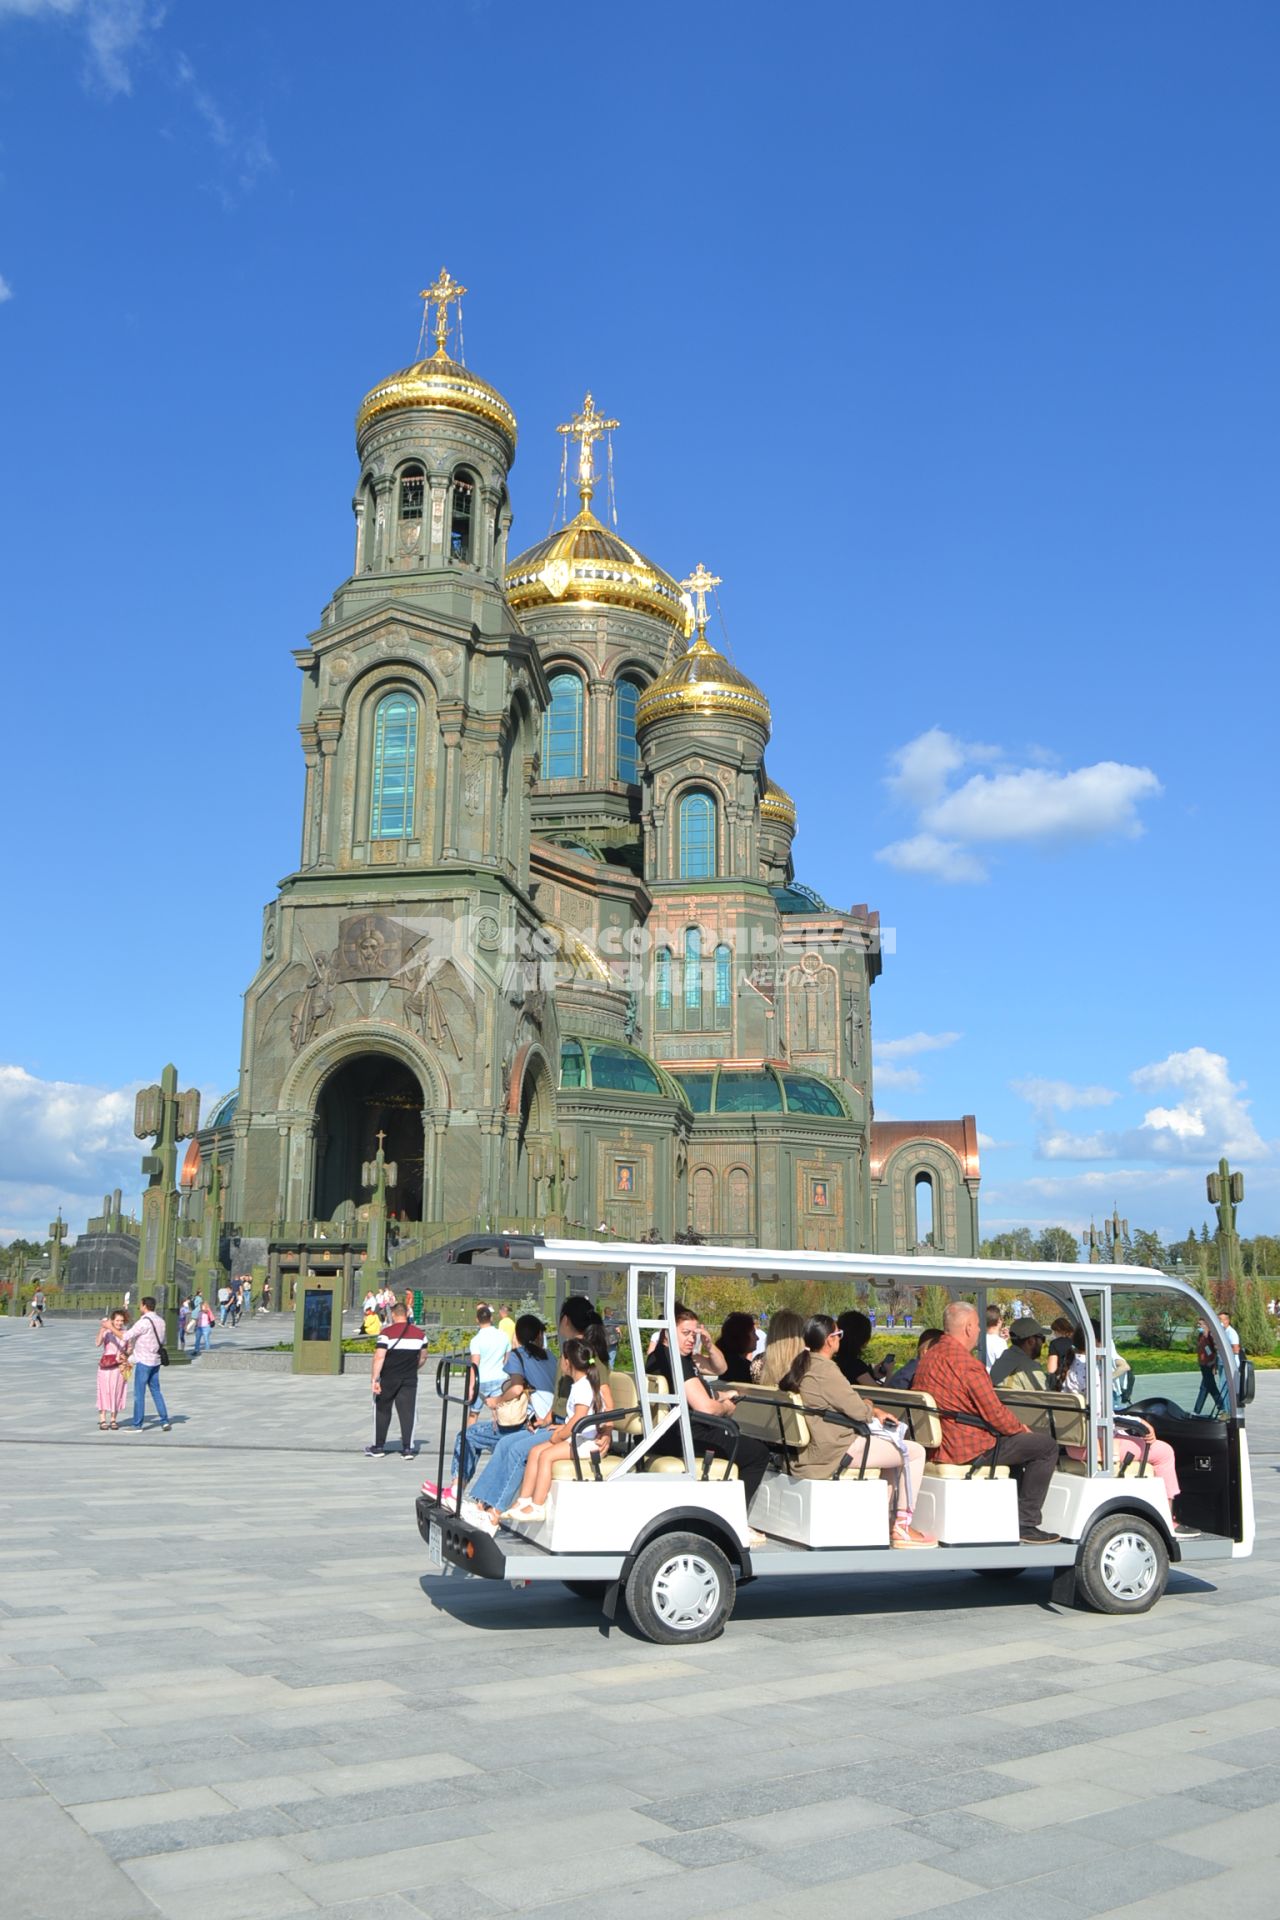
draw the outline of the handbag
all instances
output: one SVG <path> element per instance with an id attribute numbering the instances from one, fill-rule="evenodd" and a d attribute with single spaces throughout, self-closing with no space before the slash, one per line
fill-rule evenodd
<path id="1" fill-rule="evenodd" d="M 148 1317 L 152 1322 L 154 1331 L 157 1320 L 159 1324 L 156 1334 L 158 1353 L 158 1364 L 162 1367 L 170 1366 L 170 1357 L 167 1347 L 164 1342 L 163 1336 L 165 1329 L 164 1322 L 159 1315 L 152 1314 L 148 1311 Z"/>
<path id="2" fill-rule="evenodd" d="M 495 1420 L 499 1429 L 509 1429 L 525 1426 L 530 1418 L 531 1396 L 527 1384 L 520 1392 L 510 1399 L 500 1400 L 495 1410 Z"/>

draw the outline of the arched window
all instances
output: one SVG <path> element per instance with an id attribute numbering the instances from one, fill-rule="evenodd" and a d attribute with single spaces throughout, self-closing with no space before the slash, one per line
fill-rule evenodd
<path id="1" fill-rule="evenodd" d="M 377 499 L 371 475 L 367 476 L 362 486 L 360 498 L 361 502 L 360 525 L 362 542 L 361 553 L 361 564 L 366 570 L 374 568 L 377 561 Z"/>
<path id="2" fill-rule="evenodd" d="M 639 780 L 639 759 L 636 735 L 636 712 L 640 689 L 636 682 L 624 678 L 617 681 L 615 691 L 615 755 L 617 780 L 634 785 Z"/>
<path id="3" fill-rule="evenodd" d="M 732 979 L 732 961 L 730 948 L 722 943 L 716 947 L 714 954 L 714 1023 L 717 1028 L 727 1029 L 731 1023 Z"/>
<path id="4" fill-rule="evenodd" d="M 750 1226 L 750 1177 L 748 1171 L 740 1166 L 729 1170 L 726 1177 L 726 1209 L 725 1213 L 726 1231 L 736 1237 L 747 1236 Z"/>
<path id="5" fill-rule="evenodd" d="M 671 1023 L 672 1001 L 672 956 L 669 948 L 661 947 L 657 950 L 655 962 L 655 990 L 656 1008 L 660 1029 L 669 1029 Z"/>
<path id="6" fill-rule="evenodd" d="M 711 1237 L 714 1232 L 714 1208 L 716 1181 L 714 1172 L 708 1167 L 699 1167 L 693 1171 L 691 1178 L 691 1224 L 694 1230 L 705 1237 Z"/>
<path id="7" fill-rule="evenodd" d="M 544 716 L 541 775 L 545 779 L 581 778 L 583 765 L 583 687 L 578 675 L 562 671 L 550 679 L 551 703 Z"/>
<path id="8" fill-rule="evenodd" d="M 450 554 L 454 559 L 469 561 L 472 557 L 473 519 L 475 484 L 472 476 L 464 470 L 459 470 L 454 477 L 451 491 Z"/>
<path id="9" fill-rule="evenodd" d="M 935 1223 L 935 1193 L 932 1175 L 922 1170 L 915 1175 L 913 1185 L 915 1246 L 933 1246 Z"/>
<path id="10" fill-rule="evenodd" d="M 584 1050 L 577 1040 L 569 1039 L 562 1042 L 561 1055 L 561 1086 L 566 1089 L 581 1088 L 586 1086 L 586 1071 Z"/>
<path id="11" fill-rule="evenodd" d="M 401 523 L 421 521 L 423 512 L 425 477 L 423 468 L 419 465 L 411 465 L 402 470 L 399 486 L 399 519 Z"/>
<path id="12" fill-rule="evenodd" d="M 371 839 L 396 839 L 412 837 L 413 829 L 418 711 L 416 701 L 406 693 L 396 692 L 379 701 L 374 720 L 370 831 Z"/>
<path id="13" fill-rule="evenodd" d="M 684 795 L 679 804 L 679 878 L 694 879 L 714 877 L 716 868 L 715 853 L 716 812 L 714 799 L 705 792 L 696 791 Z"/>
<path id="14" fill-rule="evenodd" d="M 683 998 L 687 1024 L 699 1024 L 698 1017 L 702 1003 L 702 954 L 701 931 L 696 927 L 688 927 L 685 932 L 684 945 Z"/>

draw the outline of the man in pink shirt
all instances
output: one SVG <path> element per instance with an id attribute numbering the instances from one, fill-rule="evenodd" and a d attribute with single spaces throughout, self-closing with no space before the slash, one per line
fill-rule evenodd
<path id="1" fill-rule="evenodd" d="M 155 1298 L 148 1296 L 142 1299 L 142 1314 L 124 1336 L 124 1342 L 131 1350 L 134 1363 L 134 1403 L 132 1428 L 139 1431 L 144 1425 L 146 1392 L 149 1387 L 163 1431 L 170 1431 L 171 1423 L 159 1384 L 160 1352 L 165 1330 L 164 1321 L 157 1311 Z"/>

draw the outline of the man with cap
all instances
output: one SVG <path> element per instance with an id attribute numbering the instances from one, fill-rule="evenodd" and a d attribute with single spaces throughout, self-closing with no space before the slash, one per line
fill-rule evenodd
<path id="1" fill-rule="evenodd" d="M 1047 1388 L 1047 1377 L 1039 1362 L 1044 1341 L 1048 1338 L 1048 1331 L 1033 1318 L 1023 1317 L 1014 1320 L 1009 1329 L 1009 1345 L 992 1366 L 990 1377 L 992 1386 L 1041 1391 Z"/>

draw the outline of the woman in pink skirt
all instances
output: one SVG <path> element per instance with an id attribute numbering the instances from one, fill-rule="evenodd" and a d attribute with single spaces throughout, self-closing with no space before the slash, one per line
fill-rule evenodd
<path id="1" fill-rule="evenodd" d="M 100 1430 L 117 1430 L 119 1414 L 124 1405 L 126 1395 L 128 1350 L 124 1338 L 127 1316 L 123 1309 L 117 1309 L 101 1324 L 95 1345 L 102 1349 L 97 1372 L 98 1387 L 97 1398 Z"/>

